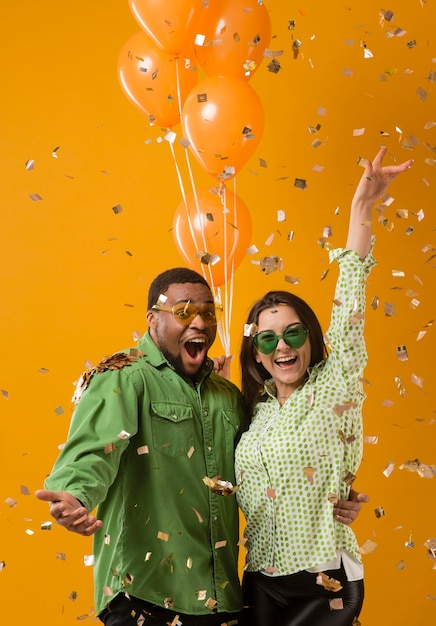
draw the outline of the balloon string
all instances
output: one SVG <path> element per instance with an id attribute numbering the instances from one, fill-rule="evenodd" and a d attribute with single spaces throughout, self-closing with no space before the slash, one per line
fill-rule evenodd
<path id="1" fill-rule="evenodd" d="M 190 160 L 189 155 L 188 148 L 186 148 L 185 151 L 186 162 L 189 176 L 192 190 L 196 207 L 197 217 L 201 226 L 201 230 L 203 249 L 206 252 L 208 252 L 204 230 L 202 227 L 202 216 L 199 204 L 197 191 L 195 183 Z M 216 292 L 212 271 L 209 263 L 207 266 L 209 277 L 206 276 L 205 266 L 201 263 L 203 275 L 210 285 L 214 294 Z M 194 237 L 193 239 L 196 246 L 197 250 L 200 249 Z"/>
<path id="2" fill-rule="evenodd" d="M 229 332 L 228 301 L 228 265 L 227 258 L 228 260 L 227 223 L 227 218 L 229 211 L 227 207 L 227 200 L 226 187 L 224 183 L 221 183 L 219 187 L 219 192 L 220 198 L 223 208 L 222 212 L 223 218 L 222 222 L 223 234 L 223 248 L 224 278 L 224 299 L 225 303 L 223 319 L 223 326 L 224 324 L 223 332 L 226 338 L 229 336 Z"/>
<path id="3" fill-rule="evenodd" d="M 176 68 L 176 81 L 177 97 L 178 103 L 179 117 L 179 121 L 181 121 L 182 117 L 182 103 L 181 94 L 180 83 L 179 62 L 179 57 L 178 54 L 175 58 Z"/>
<path id="4" fill-rule="evenodd" d="M 189 211 L 182 177 L 175 153 L 175 152 L 172 142 L 169 142 L 170 144 L 172 154 L 175 165 L 180 188 L 186 212 L 189 228 L 193 242 L 197 250 L 199 249 L 198 243 L 196 238 Z M 180 85 L 179 58 L 177 54 L 175 58 L 176 68 L 176 84 L 179 112 L 179 117 L 181 122 L 182 116 L 182 103 Z M 189 161 L 189 157 L 187 156 L 189 174 L 190 174 L 191 185 L 193 189 L 195 201 L 199 218 L 201 221 L 201 218 L 195 185 L 194 185 L 191 167 Z M 207 279 L 203 265 L 202 267 L 203 278 Z M 203 246 L 205 249 L 205 239 L 203 233 Z M 187 149 L 185 151 L 187 155 Z"/>
<path id="5" fill-rule="evenodd" d="M 198 245 L 196 239 L 195 233 L 189 213 L 187 202 L 187 200 L 182 177 L 179 166 L 177 160 L 172 142 L 169 142 L 170 148 L 173 158 L 180 188 L 183 200 L 185 206 L 188 224 L 192 239 L 197 249 L 198 249 Z M 206 280 L 206 277 L 203 270 L 203 274 Z"/>
<path id="6" fill-rule="evenodd" d="M 223 217 L 223 225 L 222 223 L 223 230 L 223 252 L 224 260 L 223 258 L 224 268 L 224 280 L 227 284 L 228 276 L 228 267 L 227 260 L 228 256 L 227 227 L 227 215 L 229 212 L 227 205 L 227 200 L 226 187 L 224 183 L 220 183 L 219 189 L 219 193 L 223 209 L 222 213 Z"/>

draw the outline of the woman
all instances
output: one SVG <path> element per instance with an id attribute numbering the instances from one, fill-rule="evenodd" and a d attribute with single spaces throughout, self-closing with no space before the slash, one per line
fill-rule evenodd
<path id="1" fill-rule="evenodd" d="M 397 166 L 381 166 L 387 148 L 382 147 L 372 163 L 368 161 L 352 201 L 346 249 L 332 250 L 330 260 L 338 260 L 340 269 L 330 324 L 325 343 L 318 319 L 308 304 L 298 297 L 285 291 L 269 292 L 254 304 L 248 318 L 241 351 L 242 390 L 253 417 L 249 430 L 243 434 L 236 451 L 236 474 L 242 482 L 236 496 L 246 519 L 247 566 L 244 573 L 243 586 L 246 604 L 253 607 L 252 626 L 350 626 L 360 613 L 363 600 L 363 569 L 356 539 L 351 528 L 334 520 L 332 509 L 338 499 L 346 500 L 361 459 L 362 445 L 361 407 L 364 397 L 361 380 L 367 358 L 363 336 L 365 304 L 365 281 L 375 262 L 372 256 L 371 223 L 372 206 L 398 174 L 411 166 L 412 160 Z"/>

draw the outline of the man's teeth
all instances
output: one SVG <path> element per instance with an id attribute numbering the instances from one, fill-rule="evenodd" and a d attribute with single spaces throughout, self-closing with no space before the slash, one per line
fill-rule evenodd
<path id="1" fill-rule="evenodd" d="M 190 340 L 189 343 L 205 343 L 205 340 L 201 338 L 197 338 Z"/>

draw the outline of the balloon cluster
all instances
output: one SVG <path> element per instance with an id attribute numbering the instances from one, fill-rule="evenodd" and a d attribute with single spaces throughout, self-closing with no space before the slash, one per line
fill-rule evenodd
<path id="1" fill-rule="evenodd" d="M 147 117 L 150 123 L 170 130 L 181 122 L 185 148 L 217 183 L 214 194 L 209 188 L 197 191 L 194 184 L 192 193 L 186 194 L 182 188 L 183 199 L 176 211 L 173 230 L 176 246 L 189 265 L 198 271 L 208 268 L 208 279 L 214 289 L 232 279 L 234 271 L 242 260 L 251 238 L 251 219 L 248 209 L 235 192 L 226 191 L 226 183 L 235 177 L 254 152 L 263 134 L 264 116 L 262 101 L 248 82 L 262 61 L 271 37 L 271 24 L 268 12 L 262 0 L 128 0 L 130 8 L 141 29 L 126 42 L 119 55 L 118 72 L 121 85 L 126 95 Z"/>

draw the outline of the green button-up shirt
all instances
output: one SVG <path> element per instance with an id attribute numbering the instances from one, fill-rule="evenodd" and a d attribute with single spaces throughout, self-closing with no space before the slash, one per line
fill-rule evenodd
<path id="1" fill-rule="evenodd" d="M 120 369 L 94 373 L 74 412 L 67 441 L 46 482 L 47 489 L 67 491 L 80 500 L 89 511 L 98 506 L 97 516 L 104 521 L 103 529 L 94 535 L 95 576 L 95 600 L 98 614 L 121 591 L 155 604 L 187 614 L 205 614 L 240 611 L 242 604 L 237 566 L 238 548 L 238 511 L 235 497 L 212 494 L 203 481 L 204 476 L 217 477 L 235 484 L 234 449 L 243 425 L 243 412 L 241 396 L 236 386 L 212 372 L 213 362 L 207 358 L 196 383 L 179 376 L 146 333 L 139 343 L 141 354 L 135 362 Z"/>

